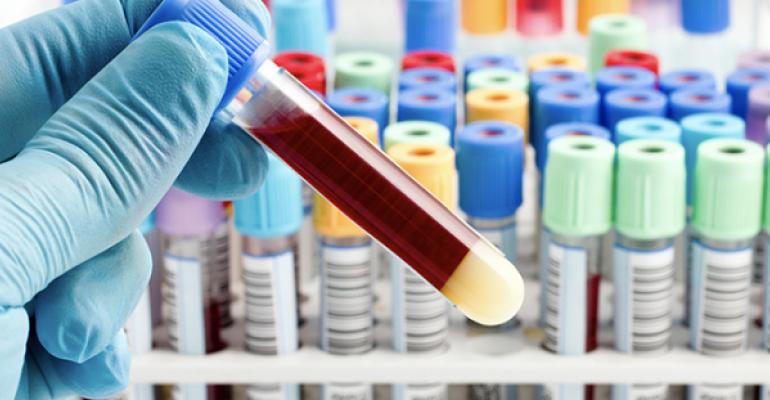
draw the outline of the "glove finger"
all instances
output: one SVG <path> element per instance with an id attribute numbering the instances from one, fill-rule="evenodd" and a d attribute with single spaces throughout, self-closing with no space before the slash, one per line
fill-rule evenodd
<path id="1" fill-rule="evenodd" d="M 10 394 L 16 393 L 16 389 L 20 384 L 24 362 L 27 338 L 29 331 L 29 318 L 23 307 L 16 307 L 6 308 L 0 307 L 0 328 L 1 326 L 4 334 L 0 334 L 0 360 L 2 360 L 2 367 L 0 367 L 0 388 Z"/>
<path id="2" fill-rule="evenodd" d="M 221 45 L 197 27 L 178 22 L 160 24 L 134 42 L 85 86 L 47 122 L 18 156 L 0 166 L 0 182 L 4 183 L 0 196 L 0 273 L 0 305 L 22 305 L 64 272 L 112 246 L 129 235 L 149 213 L 167 191 L 197 145 L 223 92 L 226 79 L 226 54 Z"/>
<path id="3" fill-rule="evenodd" d="M 232 199 L 244 197 L 253 194 L 259 188 L 267 170 L 267 156 L 261 145 L 240 128 L 231 122 L 217 119 L 210 124 L 199 145 L 175 182 L 175 186 L 188 192 L 205 198 L 216 199 Z"/>
<path id="4" fill-rule="evenodd" d="M 131 39 L 161 0 L 80 0 L 72 4 L 61 7 L 20 22 L 0 31 L 0 92 L 0 152 L 0 161 L 8 159 L 20 151 L 24 145 L 56 110 L 76 93 L 80 88 L 113 59 L 129 44 Z M 247 0 L 223 0 L 224 4 L 264 35 L 269 29 L 269 15 L 261 1 Z"/>
<path id="5" fill-rule="evenodd" d="M 147 286 L 151 272 L 151 256 L 145 240 L 137 231 L 116 245 L 73 269 L 56 279 L 45 289 L 35 297 L 36 332 L 41 345 L 56 358 L 81 363 L 104 350 L 125 323 Z"/>

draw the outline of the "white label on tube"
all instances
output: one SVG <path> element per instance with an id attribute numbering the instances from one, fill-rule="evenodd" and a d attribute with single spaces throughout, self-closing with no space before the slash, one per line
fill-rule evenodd
<path id="1" fill-rule="evenodd" d="M 613 385 L 612 390 L 612 400 L 667 400 L 669 396 L 668 393 L 668 385 L 662 384 L 635 384 L 631 385 Z"/>
<path id="2" fill-rule="evenodd" d="M 148 352 L 152 349 L 152 328 L 151 307 L 149 297 L 149 289 L 146 289 L 142 294 L 137 304 L 126 323 L 126 333 L 130 354 L 140 354 Z"/>
<path id="3" fill-rule="evenodd" d="M 551 241 L 548 248 L 549 264 L 547 278 L 545 340 L 545 347 L 560 354 L 567 355 L 577 355 L 584 354 L 586 350 L 587 325 L 587 251 L 583 248 L 565 247 Z"/>
<path id="4" fill-rule="evenodd" d="M 373 327 L 373 301 L 374 295 L 372 265 L 372 244 L 361 246 L 353 246 L 347 247 L 322 245 L 321 252 L 323 262 L 321 276 L 321 349 L 338 354 L 359 354 L 372 348 L 374 344 Z"/>
<path id="5" fill-rule="evenodd" d="M 173 400 L 208 400 L 208 387 L 204 384 L 182 384 L 182 385 L 173 386 L 172 395 Z"/>
<path id="6" fill-rule="evenodd" d="M 764 261 L 765 262 L 763 278 L 763 316 L 762 320 L 763 342 L 764 349 L 770 349 L 770 236 L 768 236 L 765 244 Z M 763 387 L 765 390 L 767 387 Z M 766 399 L 770 400 L 770 398 Z"/>
<path id="7" fill-rule="evenodd" d="M 759 392 L 760 400 L 770 400 L 770 384 L 765 384 L 767 385 L 761 385 L 759 388 Z"/>
<path id="8" fill-rule="evenodd" d="M 547 384 L 542 386 L 541 397 L 544 400 L 583 400 L 585 396 L 585 386 L 581 384 Z"/>
<path id="9" fill-rule="evenodd" d="M 496 229 L 486 229 L 475 227 L 485 238 L 504 253 L 507 259 L 513 263 L 516 261 L 517 247 L 516 226 L 515 222 L 510 224 Z"/>
<path id="10" fill-rule="evenodd" d="M 700 385 L 692 385 L 688 386 L 688 400 L 743 400 L 743 386 L 732 384 L 721 385 L 711 384 L 704 384 Z"/>
<path id="11" fill-rule="evenodd" d="M 166 274 L 165 289 L 169 291 L 168 295 L 163 298 L 168 309 L 166 320 L 169 330 L 171 345 L 180 353 L 190 355 L 204 355 L 206 351 L 205 345 L 204 302 L 204 279 L 201 264 L 195 259 L 180 258 L 167 255 L 164 262 Z"/>
<path id="12" fill-rule="evenodd" d="M 674 251 L 673 247 L 652 251 L 636 251 L 616 246 L 614 256 L 614 297 L 615 301 L 614 318 L 615 345 L 617 350 L 627 353 L 648 353 L 662 352 L 668 349 L 671 335 L 674 275 Z"/>
<path id="13" fill-rule="evenodd" d="M 469 400 L 517 400 L 518 396 L 517 385 L 487 384 L 476 384 L 474 385 L 470 385 L 469 390 Z"/>
<path id="14" fill-rule="evenodd" d="M 247 388 L 246 393 L 246 398 L 249 400 L 300 400 L 300 386 L 297 384 L 260 384 L 258 385 L 252 385 Z"/>
<path id="15" fill-rule="evenodd" d="M 243 274 L 245 285 L 245 293 L 246 341 L 249 348 L 261 354 L 286 354 L 296 351 L 298 346 L 298 330 L 294 257 L 293 252 L 287 251 L 282 253 L 264 256 L 243 255 Z"/>
<path id="16" fill-rule="evenodd" d="M 728 251 L 712 249 L 695 240 L 692 244 L 692 257 L 690 303 L 690 338 L 692 347 L 699 352 L 712 355 L 734 355 L 742 352 L 746 349 L 748 332 L 752 257 L 752 247 Z"/>
<path id="17" fill-rule="evenodd" d="M 154 390 L 153 385 L 149 384 L 135 384 L 128 387 L 126 395 L 126 398 L 133 400 L 154 400 Z"/>
<path id="18" fill-rule="evenodd" d="M 393 400 L 448 400 L 448 387 L 446 384 L 436 383 L 428 383 L 426 384 L 394 384 L 392 388 L 393 392 L 392 397 Z"/>
<path id="19" fill-rule="evenodd" d="M 546 296 L 547 295 L 549 262 L 548 251 L 548 244 L 550 241 L 550 233 L 542 224 L 540 234 L 538 252 L 539 278 L 540 287 L 539 302 L 539 325 L 545 328 L 546 322 L 547 309 L 546 305 L 547 303 Z"/>
<path id="20" fill-rule="evenodd" d="M 395 256 L 391 256 L 392 324 L 393 331 L 392 336 L 394 350 L 400 352 L 427 352 L 440 350 L 446 348 L 449 324 L 449 303 L 436 289 L 415 273 L 401 260 Z"/>
<path id="21" fill-rule="evenodd" d="M 321 400 L 373 400 L 372 388 L 371 384 L 357 383 L 344 384 L 342 383 L 331 383 L 322 385 L 321 396 Z"/>

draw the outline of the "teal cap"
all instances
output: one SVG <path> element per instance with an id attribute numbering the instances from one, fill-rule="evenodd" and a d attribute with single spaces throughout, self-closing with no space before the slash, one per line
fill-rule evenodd
<path id="1" fill-rule="evenodd" d="M 588 136 L 566 136 L 551 141 L 548 148 L 549 159 L 545 171 L 545 189 L 543 218 L 545 226 L 553 232 L 564 235 L 575 236 L 587 236 L 603 234 L 610 230 L 612 222 L 613 173 L 615 149 L 611 141 Z"/>
<path id="2" fill-rule="evenodd" d="M 486 88 L 513 90 L 528 92 L 529 82 L 527 75 L 521 72 L 508 69 L 498 68 L 486 68 L 477 70 L 469 74 L 467 78 L 466 87 L 467 92 L 471 91 L 475 89 Z"/>
<path id="3" fill-rule="evenodd" d="M 378 90 L 389 96 L 391 91 L 391 84 L 394 71 L 394 64 L 392 60 L 386 56 L 378 53 L 368 52 L 349 52 L 337 55 L 334 63 L 335 69 L 335 88 L 355 87 L 362 88 L 369 88 Z"/>
<path id="4" fill-rule="evenodd" d="M 383 148 L 386 152 L 393 146 L 397 144 L 406 143 L 446 145 L 450 144 L 451 132 L 444 126 L 437 123 L 425 121 L 403 121 L 388 126 L 384 131 L 384 144 Z"/>
<path id="5" fill-rule="evenodd" d="M 661 140 L 679 143 L 681 139 L 681 128 L 677 122 L 661 117 L 656 117 L 644 116 L 642 117 L 635 117 L 624 119 L 617 124 L 615 128 L 615 141 L 618 146 L 629 140 L 644 139 L 650 139 Z"/>
<path id="6" fill-rule="evenodd" d="M 710 240 L 732 241 L 745 240 L 753 237 L 760 231 L 764 177 L 764 159 L 765 153 L 761 147 L 755 143 L 740 139 L 712 139 L 699 145 L 696 165 L 692 220 L 691 225 L 695 232 Z"/>
<path id="7" fill-rule="evenodd" d="M 267 238 L 285 236 L 296 233 L 301 227 L 304 217 L 303 209 L 302 186 L 299 176 L 290 169 L 286 164 L 271 153 L 268 153 L 269 165 L 267 175 L 263 184 L 259 191 L 253 195 L 234 202 L 234 221 L 235 227 L 242 235 Z"/>
<path id="8" fill-rule="evenodd" d="M 603 67 L 606 55 L 609 51 L 618 49 L 629 50 L 645 50 L 647 47 L 647 42 L 646 25 L 643 19 L 634 16 L 619 14 L 607 14 L 595 17 L 590 21 L 589 46 L 589 72 L 593 74 Z"/>
<path id="9" fill-rule="evenodd" d="M 326 0 L 272 0 L 271 5 L 271 11 L 275 35 L 274 40 L 276 52 L 295 51 L 304 51 L 323 56 L 327 55 L 327 42 L 328 20 Z"/>
<path id="10" fill-rule="evenodd" d="M 664 140 L 639 139 L 626 142 L 618 147 L 618 156 L 615 195 L 616 194 L 615 225 L 618 232 L 627 237 L 640 240 L 650 240 L 675 237 L 684 228 L 686 217 L 685 187 L 686 175 L 683 147 L 678 143 Z"/>

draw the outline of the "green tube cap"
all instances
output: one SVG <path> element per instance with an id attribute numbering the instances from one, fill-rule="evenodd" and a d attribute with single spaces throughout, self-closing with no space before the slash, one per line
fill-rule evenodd
<path id="1" fill-rule="evenodd" d="M 606 54 L 610 51 L 615 49 L 638 50 L 645 50 L 647 47 L 647 42 L 646 25 L 643 19 L 634 16 L 619 14 L 608 14 L 595 17 L 590 21 L 589 46 L 589 67 L 592 74 L 596 73 L 604 64 Z"/>
<path id="2" fill-rule="evenodd" d="M 444 126 L 437 123 L 425 121 L 405 121 L 393 124 L 387 127 L 384 132 L 384 150 L 387 152 L 393 145 L 404 143 L 446 145 L 450 145 L 450 131 Z"/>
<path id="3" fill-rule="evenodd" d="M 673 237 L 683 230 L 685 223 L 686 204 L 685 191 L 686 175 L 684 149 L 679 143 L 661 140 L 647 139 L 627 141 L 618 147 L 618 156 L 616 182 L 616 230 L 625 236 L 640 240 L 650 240 Z"/>
<path id="4" fill-rule="evenodd" d="M 698 148 L 695 176 L 692 228 L 699 234 L 712 240 L 733 241 L 750 239 L 758 233 L 760 228 L 764 178 L 764 152 L 760 146 L 752 142 L 738 139 L 712 139 L 701 144 Z"/>
<path id="5" fill-rule="evenodd" d="M 354 87 L 365 88 L 369 88 L 381 91 L 387 95 L 390 95 L 392 78 L 394 70 L 394 65 L 391 59 L 381 54 L 370 52 L 349 52 L 338 55 L 335 60 L 335 88 Z"/>
<path id="6" fill-rule="evenodd" d="M 603 234 L 610 230 L 612 222 L 613 172 L 615 150 L 612 143 L 606 140 L 587 136 L 567 136 L 552 141 L 548 148 L 549 159 L 545 169 L 544 224 L 550 230 L 558 234 L 574 236 L 587 236 Z"/>
<path id="7" fill-rule="evenodd" d="M 516 90 L 526 92 L 528 91 L 529 81 L 526 75 L 523 73 L 501 68 L 484 68 L 473 72 L 467 76 L 467 91 L 483 88 L 487 88 L 511 90 Z"/>

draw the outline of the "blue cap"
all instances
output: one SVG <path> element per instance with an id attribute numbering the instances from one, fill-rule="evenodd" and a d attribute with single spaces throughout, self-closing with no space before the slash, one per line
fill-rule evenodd
<path id="1" fill-rule="evenodd" d="M 438 123 L 448 128 L 450 132 L 454 132 L 456 125 L 456 98 L 454 92 L 452 92 L 438 88 L 416 88 L 401 91 L 398 96 L 398 104 L 397 119 L 399 122 L 404 121 L 428 121 Z"/>
<path id="2" fill-rule="evenodd" d="M 657 78 L 655 74 L 648 70 L 637 67 L 621 66 L 612 66 L 601 68 L 596 75 L 596 90 L 603 96 L 609 92 L 616 89 L 645 88 L 654 88 L 656 84 Z"/>
<path id="3" fill-rule="evenodd" d="M 535 128 L 534 143 L 536 151 L 544 151 L 544 133 L 551 126 L 559 123 L 572 122 L 583 122 L 595 124 L 599 122 L 599 95 L 594 89 L 574 85 L 560 85 L 541 89 L 537 94 L 537 108 L 535 114 Z"/>
<path id="4" fill-rule="evenodd" d="M 592 123 L 568 122 L 566 123 L 561 123 L 550 126 L 544 133 L 544 140 L 542 148 L 536 152 L 536 164 L 540 172 L 544 172 L 548 157 L 547 150 L 551 141 L 561 137 L 570 136 L 590 136 L 607 140 L 610 140 L 610 132 L 602 126 Z"/>
<path id="5" fill-rule="evenodd" d="M 328 24 L 327 24 L 329 32 L 333 32 L 336 28 L 336 0 L 326 0 L 327 10 L 327 18 Z"/>
<path id="6" fill-rule="evenodd" d="M 567 85 L 565 86 L 576 86 L 588 88 L 592 85 L 590 76 L 585 72 L 572 69 L 556 67 L 557 68 L 549 68 L 533 72 L 530 76 L 529 88 L 530 130 L 532 137 L 532 142 L 535 143 L 540 139 L 537 136 L 538 132 L 542 132 L 542 129 L 538 129 L 537 106 L 538 97 L 537 94 L 540 90 L 546 87 Z"/>
<path id="7" fill-rule="evenodd" d="M 155 213 L 156 212 L 152 211 L 149 216 L 145 219 L 139 227 L 139 231 L 144 235 L 145 235 L 151 232 L 155 227 Z"/>
<path id="8" fill-rule="evenodd" d="M 378 90 L 367 88 L 361 88 L 349 87 L 336 90 L 327 96 L 326 102 L 331 108 L 341 116 L 345 117 L 350 116 L 367 117 L 377 122 L 381 133 L 389 123 L 389 101 L 388 96 Z"/>
<path id="9" fill-rule="evenodd" d="M 518 72 L 522 71 L 522 66 L 521 61 L 517 58 L 512 56 L 489 54 L 485 54 L 476 56 L 466 59 L 464 66 L 464 79 L 467 79 L 468 75 L 480 69 L 493 68 L 497 68 L 510 70 Z"/>
<path id="10" fill-rule="evenodd" d="M 670 94 L 678 90 L 686 88 L 716 89 L 716 83 L 714 75 L 707 71 L 692 69 L 684 69 L 682 70 L 677 70 L 666 73 L 660 76 L 659 81 L 659 85 L 660 91 L 666 94 Z"/>
<path id="11" fill-rule="evenodd" d="M 327 52 L 327 43 L 328 21 L 326 0 L 271 0 L 271 11 L 275 35 L 274 44 L 277 52 L 292 51 L 304 51 L 313 53 L 324 57 Z"/>
<path id="12" fill-rule="evenodd" d="M 729 75 L 726 80 L 726 88 L 732 99 L 732 113 L 737 116 L 745 119 L 747 116 L 749 100 L 749 90 L 756 85 L 770 83 L 770 69 L 751 67 L 749 68 L 742 68 L 735 71 Z"/>
<path id="13" fill-rule="evenodd" d="M 414 68 L 402 72 L 399 78 L 399 90 L 428 87 L 444 89 L 450 91 L 456 91 L 456 78 L 454 74 L 446 70 L 435 68 L 426 67 L 422 68 Z"/>
<path id="14" fill-rule="evenodd" d="M 631 117 L 649 116 L 666 117 L 667 97 L 663 94 L 653 89 L 636 88 L 638 89 L 620 89 L 609 92 L 604 98 L 603 117 L 603 125 L 613 133 L 618 122 Z"/>
<path id="15" fill-rule="evenodd" d="M 405 51 L 410 52 L 418 50 L 429 50 L 442 51 L 448 53 L 454 53 L 456 44 L 454 39 L 457 32 L 457 12 L 455 0 L 406 0 L 405 11 L 405 26 L 406 30 Z"/>
<path id="16" fill-rule="evenodd" d="M 270 47 L 260 34 L 244 22 L 235 14 L 217 0 L 164 0 L 155 10 L 136 34 L 135 39 L 157 24 L 170 21 L 184 21 L 192 24 L 208 33 L 224 47 L 228 56 L 228 80 L 226 88 L 217 110 L 224 108 L 235 96 L 262 63 L 270 57 Z"/>
<path id="17" fill-rule="evenodd" d="M 296 233 L 302 225 L 304 216 L 303 209 L 302 184 L 298 175 L 272 153 L 268 152 L 269 167 L 264 183 L 256 194 L 234 202 L 234 220 L 235 228 L 243 235 L 267 238 L 285 236 Z"/>
<path id="18" fill-rule="evenodd" d="M 458 135 L 456 160 L 459 180 L 459 200 L 460 208 L 471 217 L 494 219 L 508 217 L 515 214 L 522 202 L 522 185 L 524 162 L 524 135 L 522 129 L 513 124 L 495 121 L 480 121 L 466 125 Z"/>
<path id="19" fill-rule="evenodd" d="M 685 158 L 687 170 L 687 203 L 689 206 L 692 202 L 692 195 L 698 146 L 703 142 L 710 139 L 721 138 L 733 138 L 740 139 L 745 138 L 745 124 L 742 119 L 726 113 L 704 113 L 686 117 L 681 121 L 682 133 L 681 141 L 685 149 Z"/>
<path id="20" fill-rule="evenodd" d="M 682 89 L 671 94 L 670 99 L 669 114 L 670 118 L 676 121 L 680 121 L 686 116 L 699 113 L 729 113 L 731 109 L 731 99 L 729 95 L 725 93 L 720 93 L 712 89 Z"/>
<path id="21" fill-rule="evenodd" d="M 617 146 L 629 140 L 640 139 L 651 139 L 669 141 L 679 143 L 681 138 L 681 128 L 677 123 L 666 118 L 658 117 L 635 117 L 622 120 L 616 125 L 615 132 L 615 142 Z"/>
<path id="22" fill-rule="evenodd" d="M 681 0 L 681 9 L 682 27 L 688 32 L 698 34 L 716 33 L 724 31 L 730 24 L 730 0 Z"/>

